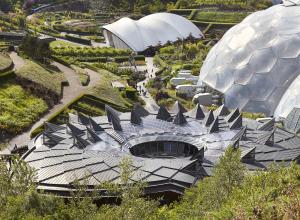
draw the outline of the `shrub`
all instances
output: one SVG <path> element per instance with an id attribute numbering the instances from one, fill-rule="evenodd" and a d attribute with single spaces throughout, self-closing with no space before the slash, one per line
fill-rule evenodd
<path id="1" fill-rule="evenodd" d="M 91 40 L 85 39 L 78 37 L 77 37 L 70 35 L 65 35 L 65 38 L 68 40 L 78 43 L 87 45 L 91 45 Z"/>
<path id="2" fill-rule="evenodd" d="M 13 84 L 7 83 L 5 84 L 0 84 L 0 130 L 7 132 L 11 134 L 16 134 L 22 131 L 26 128 L 30 126 L 32 123 L 38 119 L 40 115 L 46 111 L 48 107 L 45 101 L 36 97 L 25 91 L 21 86 Z"/>
<path id="3" fill-rule="evenodd" d="M 137 98 L 137 90 L 132 87 L 126 87 L 125 91 L 126 97 L 132 100 L 136 100 Z"/>

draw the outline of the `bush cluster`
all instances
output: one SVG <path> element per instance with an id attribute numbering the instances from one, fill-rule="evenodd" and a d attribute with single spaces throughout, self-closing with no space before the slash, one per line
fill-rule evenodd
<path id="1" fill-rule="evenodd" d="M 130 157 L 125 157 L 120 164 L 120 186 L 109 183 L 100 184 L 99 189 L 108 189 L 108 194 L 119 195 L 120 205 L 106 205 L 96 206 L 92 200 L 99 198 L 97 193 L 86 194 L 88 187 L 84 185 L 84 181 L 74 183 L 76 191 L 66 203 L 63 199 L 50 195 L 44 196 L 37 193 L 34 182 L 35 178 L 35 171 L 19 158 L 12 158 L 10 170 L 7 169 L 7 162 L 0 160 L 0 193 L 1 197 L 0 206 L 0 219 L 107 219 L 114 220 L 139 219 L 152 220 L 159 219 L 164 220 L 197 219 L 286 219 L 297 220 L 300 216 L 300 166 L 293 163 L 290 167 L 271 167 L 267 172 L 259 171 L 248 174 L 240 160 L 241 155 L 240 150 L 229 147 L 214 168 L 212 176 L 199 181 L 197 185 L 186 191 L 181 201 L 168 205 L 160 205 L 158 201 L 143 197 L 143 188 L 147 185 L 140 181 L 132 184 L 131 179 L 134 174 L 134 167 Z"/>

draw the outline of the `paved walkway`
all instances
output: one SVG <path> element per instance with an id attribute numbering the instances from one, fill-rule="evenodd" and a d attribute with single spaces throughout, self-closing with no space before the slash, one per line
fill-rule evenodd
<path id="1" fill-rule="evenodd" d="M 30 140 L 30 136 L 31 132 L 41 125 L 53 114 L 61 109 L 71 101 L 90 88 L 98 84 L 100 80 L 100 75 L 96 72 L 87 69 L 87 71 L 90 76 L 91 80 L 89 85 L 85 87 L 81 86 L 78 74 L 75 73 L 72 69 L 61 64 L 54 61 L 53 65 L 57 66 L 64 74 L 69 83 L 69 87 L 64 87 L 63 97 L 60 102 L 60 103 L 54 106 L 41 118 L 27 131 L 19 135 L 9 141 L 10 149 L 14 147 L 15 145 L 20 146 L 27 144 Z M 15 53 L 11 53 L 10 56 L 15 64 L 15 69 L 18 70 L 23 64 L 24 66 L 25 61 Z"/>
<path id="2" fill-rule="evenodd" d="M 11 52 L 9 55 L 12 60 L 14 64 L 14 70 L 18 70 L 23 66 L 25 65 L 25 60 L 24 62 L 23 58 L 19 57 L 16 52 Z"/>
<path id="3" fill-rule="evenodd" d="M 149 59 L 147 56 L 146 61 L 146 66 L 138 66 L 137 68 L 142 71 L 147 70 L 146 77 L 146 79 L 138 84 L 138 85 L 142 90 L 146 92 L 146 95 L 141 94 L 141 97 L 145 102 L 146 103 L 145 108 L 150 112 L 155 112 L 160 108 L 150 94 L 145 86 L 152 77 L 153 79 L 156 75 L 156 73 L 159 69 L 153 65 L 153 58 L 149 57 Z"/>

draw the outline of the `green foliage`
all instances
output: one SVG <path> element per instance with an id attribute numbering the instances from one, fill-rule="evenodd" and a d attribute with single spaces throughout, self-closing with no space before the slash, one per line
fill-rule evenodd
<path id="1" fill-rule="evenodd" d="M 6 72 L 6 70 L 10 68 L 12 65 L 13 64 L 11 59 L 7 56 L 3 54 L 0 53 L 0 73 Z"/>
<path id="2" fill-rule="evenodd" d="M 262 118 L 267 117 L 262 113 L 256 113 L 242 112 L 242 116 L 245 118 L 253 119 L 254 120 L 260 118 Z"/>
<path id="3" fill-rule="evenodd" d="M 36 97 L 32 95 L 26 91 L 20 86 L 15 84 L 9 83 L 0 84 L 0 130 L 13 134 L 16 134 L 20 132 L 31 125 L 35 121 L 39 118 L 39 116 L 47 110 L 47 104 L 43 100 Z"/>
<path id="4" fill-rule="evenodd" d="M 132 87 L 126 87 L 125 91 L 126 97 L 132 100 L 137 100 L 137 90 Z"/>
<path id="5" fill-rule="evenodd" d="M 80 37 L 75 36 L 71 35 L 65 35 L 65 37 L 66 39 L 71 41 L 74 42 L 86 45 L 91 45 L 91 40 L 82 38 Z"/>
<path id="6" fill-rule="evenodd" d="M 16 75 L 22 78 L 24 78 L 36 83 L 58 94 L 60 94 L 61 90 L 61 85 L 64 80 L 65 82 L 65 78 L 63 74 L 59 72 L 54 71 L 48 68 L 46 70 L 45 66 L 42 66 L 37 63 L 27 60 L 25 65 L 19 69 L 16 73 Z"/>
<path id="7" fill-rule="evenodd" d="M 228 219 L 235 217 L 246 219 L 299 219 L 300 215 L 300 169 L 299 165 L 294 164 L 288 168 L 280 168 L 273 166 L 270 168 L 268 172 L 258 172 L 254 174 L 246 176 L 241 186 L 234 189 L 229 198 L 224 203 L 220 209 L 213 212 L 212 215 L 217 218 Z"/>
<path id="8" fill-rule="evenodd" d="M 100 69 L 104 69 L 116 75 L 117 76 L 129 76 L 133 74 L 133 73 L 132 69 L 126 68 L 121 69 L 116 63 L 98 63 L 94 64 L 94 66 Z"/>
<path id="9" fill-rule="evenodd" d="M 154 61 L 154 62 L 162 67 L 172 66 L 175 67 L 179 65 L 182 68 L 183 63 L 186 67 L 183 67 L 192 70 L 195 74 L 200 72 L 200 69 L 211 47 L 210 46 L 206 46 L 203 42 L 199 41 L 200 42 L 194 43 L 187 42 L 182 44 L 182 42 L 172 45 L 163 47 L 159 50 L 159 54 L 160 60 L 156 57 Z"/>
<path id="10" fill-rule="evenodd" d="M 288 219 L 297 220 L 300 216 L 300 165 L 293 164 L 287 168 L 273 166 L 267 171 L 259 171 L 248 174 L 240 161 L 240 151 L 229 147 L 213 170 L 213 176 L 200 181 L 197 186 L 186 191 L 182 200 L 169 206 L 159 206 L 158 201 L 144 197 L 144 189 L 146 185 L 143 181 L 132 182 L 138 175 L 135 171 L 135 167 L 130 157 L 125 157 L 120 164 L 120 184 L 104 183 L 97 187 L 92 194 L 86 193 L 87 187 L 84 180 L 74 182 L 76 191 L 71 194 L 71 198 L 66 202 L 61 198 L 50 195 L 38 194 L 34 187 L 35 173 L 25 162 L 18 158 L 12 158 L 10 170 L 4 160 L 0 160 L 0 219 L 108 219 L 113 220 L 126 219 L 170 219 L 174 220 L 185 219 Z M 98 207 L 93 203 L 93 199 L 98 199 L 97 190 L 108 189 L 108 195 L 116 195 L 120 205 L 103 205 Z"/>
<path id="11" fill-rule="evenodd" d="M 120 80 L 120 78 L 112 73 L 106 70 L 102 69 L 96 64 L 93 66 L 96 67 L 95 71 L 97 71 L 101 74 L 102 78 L 100 82 L 96 87 L 91 90 L 91 94 L 97 97 L 107 101 L 121 107 L 127 107 L 132 106 L 129 102 L 122 97 L 118 89 L 114 88 L 111 86 L 111 82 L 117 80 L 115 81 Z"/>
<path id="12" fill-rule="evenodd" d="M 73 65 L 71 65 L 71 67 L 76 73 L 77 74 L 79 75 L 79 79 L 82 86 L 86 86 L 88 85 L 90 81 L 90 77 L 88 73 L 83 69 L 77 66 Z"/>
<path id="13" fill-rule="evenodd" d="M 0 207 L 3 207 L 7 201 L 8 202 L 10 197 L 20 195 L 25 193 L 29 190 L 34 186 L 35 177 L 35 173 L 33 169 L 28 166 L 23 160 L 17 157 L 13 157 L 11 160 L 10 166 L 8 168 L 6 161 L 2 159 L 0 161 Z"/>
<path id="14" fill-rule="evenodd" d="M 243 12 L 219 12 L 217 11 L 213 12 L 199 11 L 193 18 L 193 20 L 200 21 L 212 22 L 229 23 L 237 23 L 241 22 L 244 18 L 250 14 L 251 13 Z"/>
<path id="15" fill-rule="evenodd" d="M 194 0 L 194 2 L 200 6 L 206 5 L 207 6 L 211 5 L 216 6 L 217 6 L 228 9 L 232 9 L 239 10 L 237 9 L 252 10 L 258 10 L 265 9 L 271 6 L 272 4 L 273 3 L 269 0 L 259 0 L 261 1 L 253 0 L 246 0 L 248 1 L 242 0 Z"/>
<path id="16" fill-rule="evenodd" d="M 27 36 L 23 41 L 21 46 L 20 48 L 27 56 L 32 58 L 38 60 L 44 61 L 44 59 L 50 57 L 50 53 L 49 42 L 43 40 L 39 40 L 38 37 L 32 36 Z"/>
<path id="17" fill-rule="evenodd" d="M 65 46 L 61 46 L 65 44 L 58 43 L 60 44 L 52 42 L 50 45 L 53 55 L 63 56 L 80 57 L 108 57 L 125 56 L 129 56 L 131 53 L 131 51 L 122 49 L 109 48 L 91 47 L 83 47 Z"/>

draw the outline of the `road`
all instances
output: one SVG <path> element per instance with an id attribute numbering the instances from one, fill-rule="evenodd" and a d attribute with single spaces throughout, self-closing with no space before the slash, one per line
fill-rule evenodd
<path id="1" fill-rule="evenodd" d="M 57 66 L 64 74 L 69 83 L 69 87 L 64 87 L 63 97 L 60 102 L 60 103 L 54 106 L 41 118 L 28 130 L 9 141 L 10 149 L 12 149 L 15 145 L 20 146 L 27 144 L 30 140 L 30 136 L 31 132 L 41 125 L 53 114 L 61 109 L 75 98 L 89 89 L 97 85 L 100 80 L 100 76 L 98 73 L 88 69 L 86 69 L 89 75 L 91 80 L 89 86 L 83 87 L 80 83 L 79 76 L 72 69 L 61 64 L 53 61 L 53 65 Z M 15 70 L 20 69 L 25 63 L 25 61 L 15 53 L 11 53 L 10 56 L 15 64 Z"/>
<path id="2" fill-rule="evenodd" d="M 145 108 L 150 112 L 155 112 L 160 108 L 150 94 L 145 86 L 152 77 L 153 79 L 156 75 L 156 73 L 159 69 L 158 68 L 154 66 L 152 57 L 147 57 L 146 60 L 146 66 L 137 66 L 138 70 L 142 71 L 147 70 L 146 77 L 146 79 L 138 84 L 139 87 L 144 91 L 145 91 L 146 95 L 141 94 L 141 97 L 145 102 L 146 103 Z"/>

